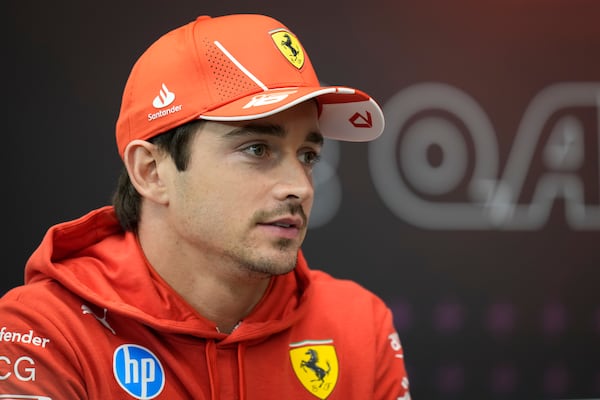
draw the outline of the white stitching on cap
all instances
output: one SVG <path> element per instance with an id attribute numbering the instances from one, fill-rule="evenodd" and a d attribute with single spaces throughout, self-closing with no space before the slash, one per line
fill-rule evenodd
<path id="1" fill-rule="evenodd" d="M 268 87 L 265 85 L 255 76 L 248 70 L 230 53 L 217 41 L 213 42 L 240 70 L 260 87 L 264 90 L 268 90 Z"/>

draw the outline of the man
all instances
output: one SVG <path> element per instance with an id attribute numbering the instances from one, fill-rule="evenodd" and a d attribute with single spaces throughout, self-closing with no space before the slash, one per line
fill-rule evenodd
<path id="1" fill-rule="evenodd" d="M 336 280 L 324 272 L 310 270 L 300 248 L 305 235 L 314 195 L 312 172 L 326 138 L 366 142 L 379 136 L 384 127 L 383 113 L 375 101 L 359 90 L 343 87 L 321 87 L 308 57 L 295 35 L 280 22 L 262 15 L 233 15 L 214 18 L 202 17 L 161 37 L 137 60 L 126 85 L 116 129 L 116 143 L 124 165 L 112 206 L 101 207 L 78 219 L 52 227 L 26 265 L 25 285 L 8 292 L 0 302 L 0 398 L 60 399 L 410 399 L 402 351 L 390 311 L 379 298 L 352 281 Z"/>

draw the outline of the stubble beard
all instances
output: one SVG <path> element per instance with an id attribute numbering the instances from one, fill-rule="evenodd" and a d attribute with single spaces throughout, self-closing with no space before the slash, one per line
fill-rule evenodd
<path id="1" fill-rule="evenodd" d="M 290 239 L 281 238 L 272 243 L 272 249 L 276 251 L 276 255 L 261 255 L 251 247 L 238 247 L 233 249 L 228 255 L 238 264 L 241 271 L 245 271 L 250 277 L 268 277 L 285 274 L 293 270 L 297 263 L 299 249 L 296 246 L 295 241 Z M 301 205 L 297 204 L 285 204 L 277 210 L 268 213 L 262 212 L 254 216 L 254 221 L 264 221 L 286 212 L 296 215 L 300 215 L 304 222 L 305 227 L 307 222 L 307 217 Z"/>
<path id="2" fill-rule="evenodd" d="M 258 254 L 253 254 L 252 249 L 247 248 L 234 250 L 228 255 L 236 262 L 240 271 L 248 277 L 262 278 L 285 274 L 293 270 L 296 265 L 298 257 L 298 250 L 294 251 L 292 255 L 286 256 L 293 244 L 291 240 L 285 239 L 280 239 L 273 245 L 279 254 L 279 256 L 265 256 Z"/>

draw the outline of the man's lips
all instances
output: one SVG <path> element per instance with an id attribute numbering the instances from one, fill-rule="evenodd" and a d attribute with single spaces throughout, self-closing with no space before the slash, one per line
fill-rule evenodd
<path id="1" fill-rule="evenodd" d="M 287 217 L 285 218 L 280 218 L 273 220 L 262 222 L 257 225 L 262 228 L 269 234 L 281 238 L 288 239 L 292 240 L 298 238 L 301 229 L 306 225 L 303 219 L 299 217 Z"/>
<path id="2" fill-rule="evenodd" d="M 290 228 L 301 229 L 304 225 L 304 220 L 299 217 L 287 217 L 283 218 L 277 218 L 279 219 L 258 223 L 261 225 L 268 225 L 283 228 Z"/>

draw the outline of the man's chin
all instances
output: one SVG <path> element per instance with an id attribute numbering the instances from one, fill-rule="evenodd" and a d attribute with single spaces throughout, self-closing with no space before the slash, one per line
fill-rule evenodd
<path id="1" fill-rule="evenodd" d="M 276 275 L 282 275 L 293 271 L 297 262 L 297 251 L 291 252 L 291 251 L 283 253 L 279 250 L 276 254 L 266 255 L 259 260 L 255 260 L 249 265 L 247 265 L 247 269 L 252 272 L 271 276 Z"/>

